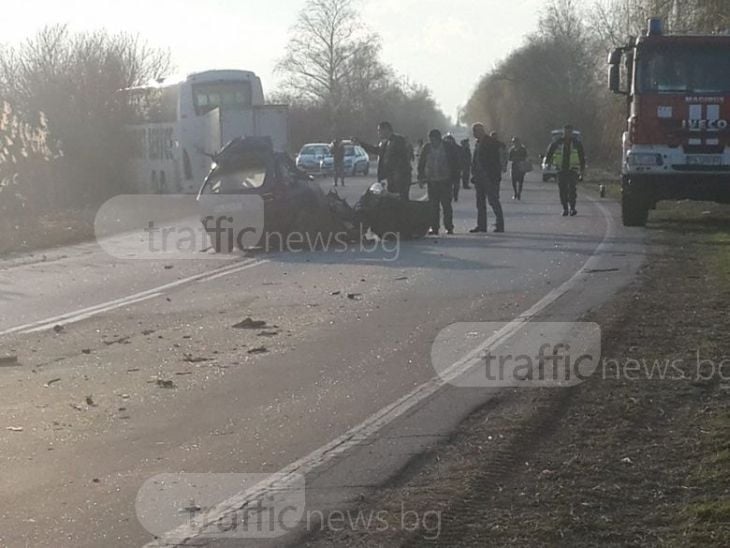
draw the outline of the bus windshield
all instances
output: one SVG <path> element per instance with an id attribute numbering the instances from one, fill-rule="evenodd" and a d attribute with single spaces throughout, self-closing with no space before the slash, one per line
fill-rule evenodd
<path id="1" fill-rule="evenodd" d="M 640 93 L 730 93 L 730 52 L 725 49 L 718 49 L 706 47 L 672 47 L 641 52 L 638 79 Z"/>
<path id="2" fill-rule="evenodd" d="M 237 82 L 217 82 L 197 84 L 193 86 L 193 97 L 196 115 L 203 115 L 217 108 L 226 111 L 233 111 L 246 109 L 251 107 L 252 103 L 252 90 L 250 82 L 239 81 Z"/>

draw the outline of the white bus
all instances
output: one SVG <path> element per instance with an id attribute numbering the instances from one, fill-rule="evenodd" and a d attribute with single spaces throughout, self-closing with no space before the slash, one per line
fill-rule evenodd
<path id="1" fill-rule="evenodd" d="M 141 193 L 187 193 L 196 192 L 210 168 L 211 160 L 208 155 L 216 152 L 225 144 L 236 137 L 267 136 L 272 139 L 275 150 L 286 151 L 288 147 L 288 106 L 265 104 L 261 80 L 251 71 L 217 70 L 192 74 L 183 81 L 171 84 L 167 82 L 122 90 L 131 118 L 128 128 L 133 134 L 134 150 L 131 172 Z"/>

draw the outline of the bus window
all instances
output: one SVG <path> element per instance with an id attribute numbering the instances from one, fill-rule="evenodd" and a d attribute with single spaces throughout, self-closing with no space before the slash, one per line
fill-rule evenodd
<path id="1" fill-rule="evenodd" d="M 220 108 L 225 111 L 233 111 L 246 109 L 252 107 L 252 94 L 251 83 L 247 81 L 229 82 L 218 82 L 195 84 L 193 87 L 193 98 L 196 115 L 200 116 L 208 113 L 216 108 Z"/>

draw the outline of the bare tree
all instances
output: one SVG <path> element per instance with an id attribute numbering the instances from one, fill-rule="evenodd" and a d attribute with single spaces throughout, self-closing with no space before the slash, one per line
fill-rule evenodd
<path id="1" fill-rule="evenodd" d="M 324 107 L 328 112 L 331 132 L 336 133 L 341 123 L 341 118 L 355 90 L 362 91 L 363 74 L 370 76 L 369 81 L 375 81 L 374 76 L 382 75 L 383 70 L 378 61 L 380 42 L 378 37 L 362 30 L 364 26 L 351 0 L 309 0 L 299 15 L 299 19 L 290 32 L 291 36 L 284 56 L 277 65 L 277 71 L 286 77 L 285 90 Z"/>
<path id="2" fill-rule="evenodd" d="M 124 120 L 116 98 L 117 91 L 164 75 L 170 68 L 169 53 L 151 48 L 136 36 L 125 34 L 110 35 L 104 32 L 71 33 L 65 25 L 45 27 L 37 35 L 15 48 L 6 48 L 0 55 L 0 95 L 33 122 L 43 112 L 47 118 L 51 141 L 61 140 L 65 159 L 57 169 L 64 174 L 58 184 L 64 185 L 63 195 L 77 201 L 96 201 L 124 188 L 128 148 L 123 128 Z"/>

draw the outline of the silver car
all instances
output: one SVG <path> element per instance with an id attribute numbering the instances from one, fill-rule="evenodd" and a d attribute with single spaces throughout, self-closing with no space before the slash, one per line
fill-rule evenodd
<path id="1" fill-rule="evenodd" d="M 322 171 L 322 162 L 326 157 L 330 155 L 330 145 L 325 143 L 310 143 L 303 146 L 296 159 L 296 166 L 307 173 L 314 174 L 320 174 Z"/>
<path id="2" fill-rule="evenodd" d="M 370 171 L 370 159 L 366 151 L 361 147 L 344 142 L 344 171 L 346 175 L 356 176 L 360 174 L 367 176 Z M 330 153 L 322 160 L 321 171 L 324 174 L 330 175 L 334 173 L 334 157 Z"/>

